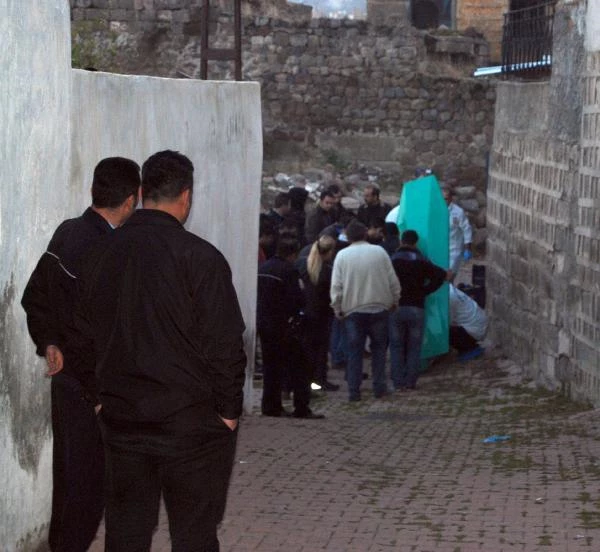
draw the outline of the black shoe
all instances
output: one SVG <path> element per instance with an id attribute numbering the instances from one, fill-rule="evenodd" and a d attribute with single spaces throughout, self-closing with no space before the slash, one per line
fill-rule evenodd
<path id="1" fill-rule="evenodd" d="M 358 402 L 362 400 L 361 395 L 353 395 L 348 398 L 349 402 Z"/>
<path id="2" fill-rule="evenodd" d="M 313 412 L 313 411 L 309 409 L 305 412 L 300 412 L 294 411 L 292 415 L 292 416 L 296 418 L 307 419 L 323 419 L 326 417 L 322 414 L 318 414 Z"/>
<path id="3" fill-rule="evenodd" d="M 281 410 L 277 411 L 263 411 L 262 414 L 263 416 L 274 417 L 288 417 L 292 416 L 292 413 L 282 408 Z"/>

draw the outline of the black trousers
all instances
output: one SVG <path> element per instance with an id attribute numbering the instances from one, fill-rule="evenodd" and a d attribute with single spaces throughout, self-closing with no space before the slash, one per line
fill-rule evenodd
<path id="1" fill-rule="evenodd" d="M 284 371 L 287 367 L 294 398 L 294 409 L 297 414 L 303 414 L 308 411 L 310 398 L 310 378 L 303 346 L 300 340 L 286 338 L 282 333 L 274 332 L 259 331 L 263 358 L 263 393 L 261 403 L 261 409 L 263 414 L 275 415 L 282 410 L 281 394 L 282 390 L 282 379 Z"/>
<path id="2" fill-rule="evenodd" d="M 125 431 L 102 417 L 106 451 L 106 552 L 147 552 L 151 549 L 152 535 L 158 521 L 160 498 L 162 493 L 168 515 L 172 552 L 219 552 L 217 528 L 224 515 L 227 493 L 235 452 L 237 431 L 231 431 L 215 414 L 202 418 L 202 423 L 173 433 L 167 428 L 137 430 L 129 427 Z"/>
<path id="3" fill-rule="evenodd" d="M 305 354 L 308 365 L 309 375 L 309 380 L 321 384 L 327 382 L 328 355 L 332 318 L 328 315 L 307 319 L 304 341 Z"/>
<path id="4" fill-rule="evenodd" d="M 51 390 L 53 442 L 53 481 L 52 510 L 49 534 L 49 545 L 52 552 L 86 552 L 94 539 L 104 510 L 104 453 L 100 429 L 93 405 L 84 399 L 84 389 L 77 379 L 61 371 L 51 378 Z"/>
<path id="5" fill-rule="evenodd" d="M 462 326 L 450 326 L 450 346 L 456 349 L 459 353 L 463 353 L 474 349 L 478 346 L 478 342 L 469 334 L 466 331 Z"/>

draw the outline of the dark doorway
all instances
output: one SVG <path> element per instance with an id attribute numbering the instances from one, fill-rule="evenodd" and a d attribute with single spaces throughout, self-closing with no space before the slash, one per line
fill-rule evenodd
<path id="1" fill-rule="evenodd" d="M 411 0 L 411 17 L 413 26 L 419 29 L 426 29 L 437 28 L 442 25 L 452 28 L 452 0 Z"/>

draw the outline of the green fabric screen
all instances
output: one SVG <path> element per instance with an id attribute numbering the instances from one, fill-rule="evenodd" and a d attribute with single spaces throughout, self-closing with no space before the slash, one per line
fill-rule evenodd
<path id="1" fill-rule="evenodd" d="M 407 182 L 403 185 L 397 221 L 400 232 L 408 229 L 415 230 L 419 236 L 417 247 L 433 263 L 445 269 L 449 267 L 449 238 L 448 209 L 435 176 L 431 175 Z M 425 331 L 421 357 L 425 359 L 446 353 L 449 349 L 449 295 L 448 284 L 446 283 L 426 299 Z"/>

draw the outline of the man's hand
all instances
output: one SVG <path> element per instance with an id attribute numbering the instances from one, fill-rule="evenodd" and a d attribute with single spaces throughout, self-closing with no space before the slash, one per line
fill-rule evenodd
<path id="1" fill-rule="evenodd" d="M 102 405 L 100 404 L 98 404 L 94 406 L 95 413 L 97 416 L 102 408 Z"/>
<path id="2" fill-rule="evenodd" d="M 343 312 L 339 311 L 335 311 L 335 317 L 339 320 L 343 320 L 344 316 Z"/>
<path id="3" fill-rule="evenodd" d="M 46 373 L 46 376 L 50 377 L 60 372 L 63 368 L 64 358 L 62 353 L 58 347 L 54 345 L 48 345 L 46 349 L 45 357 L 48 369 Z"/>
<path id="4" fill-rule="evenodd" d="M 453 282 L 455 275 L 453 271 L 452 270 L 448 270 L 446 273 L 446 281 L 450 282 L 451 283 Z"/>
<path id="5" fill-rule="evenodd" d="M 237 428 L 238 424 L 238 419 L 226 419 L 220 416 L 220 417 L 224 424 L 228 426 L 231 431 L 233 431 Z"/>

